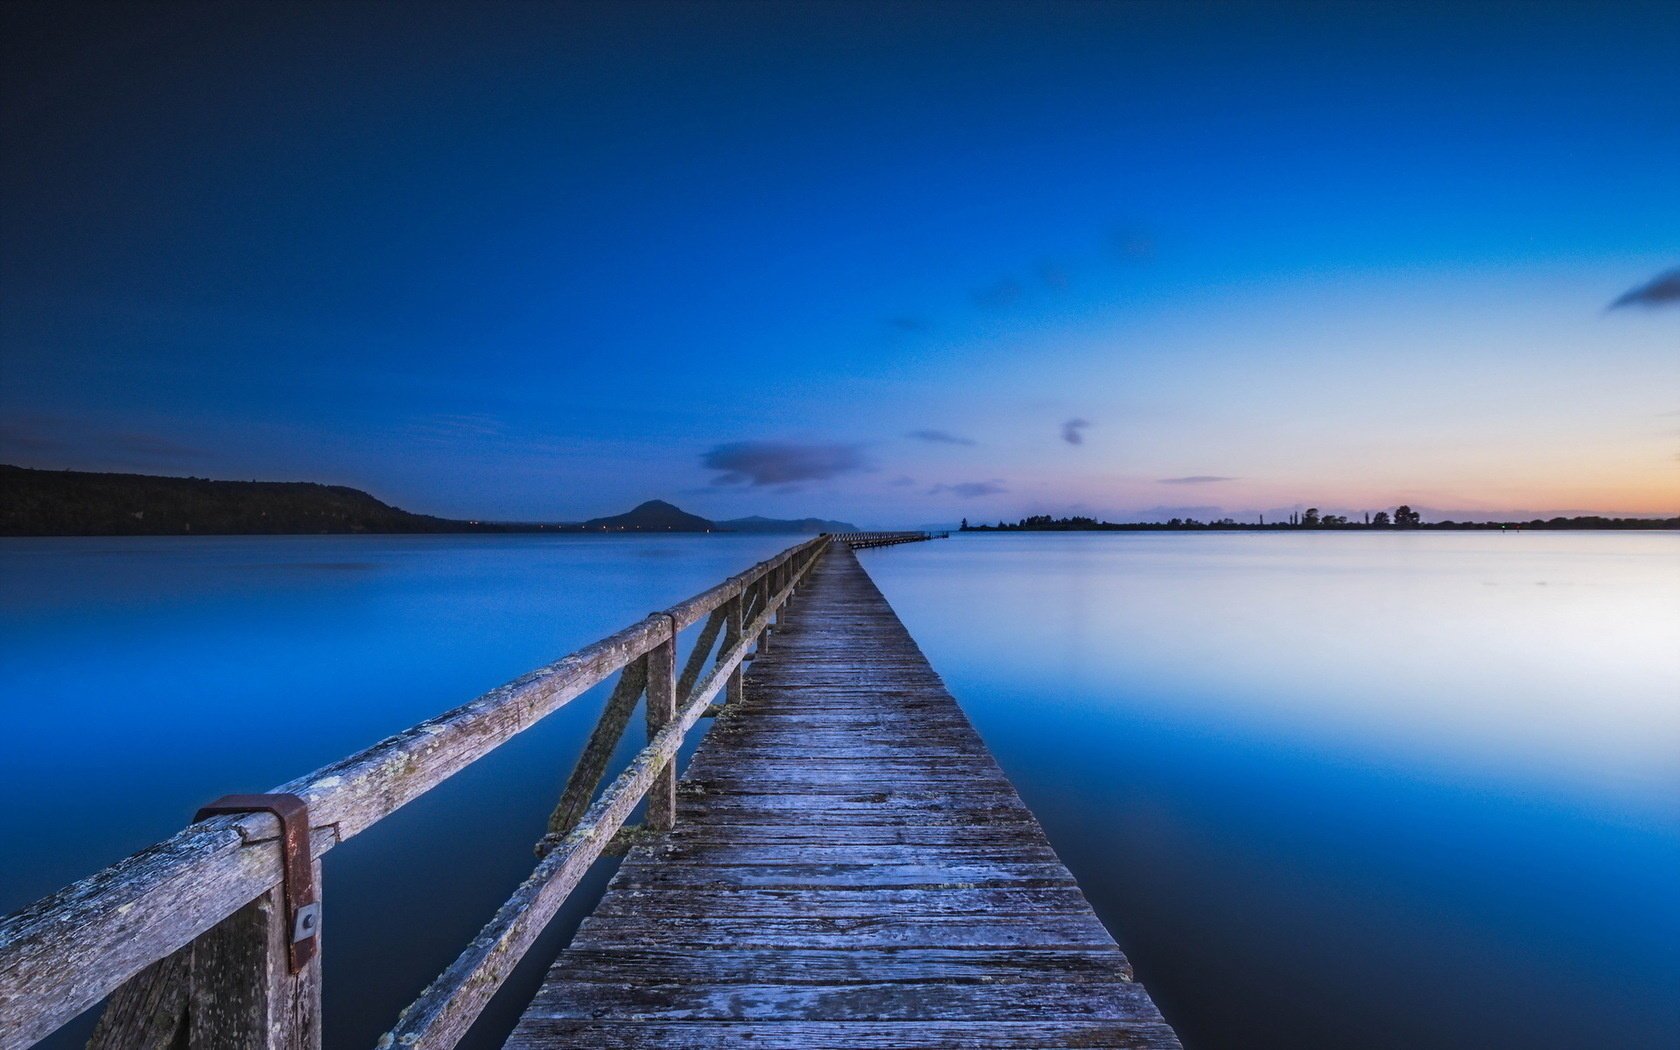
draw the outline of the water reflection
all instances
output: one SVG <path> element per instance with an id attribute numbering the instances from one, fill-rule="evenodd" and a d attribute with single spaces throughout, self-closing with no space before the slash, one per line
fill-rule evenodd
<path id="1" fill-rule="evenodd" d="M 1429 535 L 1373 536 L 977 536 L 864 553 L 864 562 L 978 725 L 1190 1047 L 1674 1047 L 1680 1043 L 1680 536 L 1664 535 Z M 0 842 L 0 910 L 9 910 L 172 832 L 198 804 L 225 791 L 262 789 L 366 745 L 689 594 L 786 545 L 781 537 L 387 537 L 0 541 Z M 531 869 L 531 846 L 599 707 L 599 695 L 576 703 L 328 857 L 325 888 L 328 1046 L 367 1047 Z M 474 1034 L 491 1047 L 606 877 L 596 872 Z M 76 1046 L 77 1029 L 48 1045 Z"/>
<path id="2" fill-rule="evenodd" d="M 978 536 L 863 555 L 865 563 L 976 722 L 1190 1047 L 1672 1047 L 1680 1044 L 1680 556 L 1680 536 L 1472 535 L 1384 536 Z"/>

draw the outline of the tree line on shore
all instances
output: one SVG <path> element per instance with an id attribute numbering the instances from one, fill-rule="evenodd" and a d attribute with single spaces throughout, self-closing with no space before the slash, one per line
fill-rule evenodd
<path id="1" fill-rule="evenodd" d="M 965 518 L 961 521 L 960 532 L 1007 531 L 1175 531 L 1218 530 L 1251 531 L 1340 530 L 1379 530 L 1384 531 L 1421 529 L 1458 530 L 1564 529 L 1569 530 L 1647 530 L 1680 529 L 1680 516 L 1667 518 L 1619 518 L 1594 515 L 1517 521 L 1423 521 L 1422 514 L 1403 504 L 1392 511 L 1366 512 L 1358 521 L 1346 515 L 1322 513 L 1317 507 L 1287 514 L 1284 521 L 1266 522 L 1262 514 L 1258 522 L 1239 522 L 1229 516 L 1210 521 L 1176 517 L 1164 522 L 1108 522 L 1085 516 L 1054 517 L 1049 515 L 1033 515 L 1012 523 L 972 524 Z"/>

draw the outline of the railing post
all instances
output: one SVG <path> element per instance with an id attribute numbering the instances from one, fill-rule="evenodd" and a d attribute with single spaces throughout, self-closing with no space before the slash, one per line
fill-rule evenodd
<path id="1" fill-rule="evenodd" d="M 650 739 L 676 718 L 677 710 L 676 681 L 676 631 L 673 617 L 670 637 L 647 654 L 647 683 L 646 702 L 647 732 Z M 656 778 L 647 796 L 646 827 L 656 831 L 669 831 L 674 825 L 676 805 L 676 757 L 674 753 Z"/>
<path id="2" fill-rule="evenodd" d="M 318 956 L 303 965 L 297 975 L 290 972 L 290 935 L 282 888 L 274 887 L 172 955 L 142 971 L 113 994 L 87 1045 L 88 1050 L 321 1050 L 321 964 Z M 315 861 L 315 885 L 320 886 L 320 865 Z"/>
<path id="3" fill-rule="evenodd" d="M 187 1050 L 318 1050 L 321 1046 L 321 961 L 317 955 L 293 975 L 289 967 L 290 931 L 281 887 L 266 892 L 199 938 L 193 945 L 192 977 L 187 1010 Z M 315 885 L 321 886 L 319 862 L 315 861 Z"/>
<path id="4" fill-rule="evenodd" d="M 743 608 L 746 598 L 745 589 L 725 604 L 724 638 L 721 644 L 721 652 L 727 653 L 740 641 L 743 631 Z M 726 705 L 736 703 L 743 699 L 744 692 L 742 667 L 744 662 L 738 661 L 727 679 L 725 698 Z"/>

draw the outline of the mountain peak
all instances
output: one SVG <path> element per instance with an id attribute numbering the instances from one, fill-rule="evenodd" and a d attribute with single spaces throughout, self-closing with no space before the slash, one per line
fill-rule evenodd
<path id="1" fill-rule="evenodd" d="M 613 516 L 591 519 L 582 523 L 582 527 L 589 530 L 616 531 L 706 532 L 717 530 L 715 524 L 702 517 L 688 513 L 665 501 L 655 499 L 643 502 L 628 512 Z"/>

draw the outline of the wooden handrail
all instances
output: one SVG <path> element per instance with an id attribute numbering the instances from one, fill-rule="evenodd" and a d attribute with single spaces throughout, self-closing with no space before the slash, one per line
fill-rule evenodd
<path id="1" fill-rule="evenodd" d="M 308 805 L 314 858 L 366 829 L 608 678 L 660 651 L 672 659 L 677 633 L 711 615 L 707 632 L 725 631 L 719 659 L 698 683 L 685 667 L 674 719 L 658 728 L 646 748 L 539 863 L 538 868 L 472 945 L 404 1015 L 397 1031 L 424 1046 L 452 1046 L 653 783 L 671 781 L 670 764 L 686 733 L 724 687 L 737 695 L 740 666 L 752 644 L 768 645 L 768 630 L 779 610 L 832 541 L 862 548 L 932 538 L 928 533 L 846 533 L 797 544 L 696 595 L 460 706 L 273 790 L 298 796 Z M 175 961 L 176 954 L 215 931 L 225 938 L 229 924 L 239 920 L 238 937 L 258 936 L 281 946 L 265 909 L 282 877 L 278 820 L 267 814 L 216 817 L 199 823 L 0 920 L 0 1050 L 18 1050 L 44 1037 L 144 971 L 175 981 L 192 968 Z M 296 1028 L 253 1015 L 249 1025 L 273 1029 L 265 1046 L 319 1046 L 319 1021 L 313 1013 Z M 291 991 L 252 997 L 271 1012 Z M 319 962 L 307 967 L 314 995 L 319 996 Z"/>
<path id="2" fill-rule="evenodd" d="M 820 547 L 793 568 L 789 579 L 731 649 L 727 650 L 698 685 L 677 717 L 658 732 L 573 829 L 545 858 L 466 949 L 402 1015 L 396 1027 L 380 1039 L 378 1046 L 439 1050 L 456 1045 L 485 1006 L 663 771 L 668 770 L 687 734 L 742 661 L 753 639 L 761 634 L 824 550 Z"/>
<path id="3" fill-rule="evenodd" d="M 897 532 L 857 532 L 830 534 L 831 539 L 842 542 L 855 549 L 863 549 L 929 540 L 939 538 L 948 538 L 948 532 L 910 531 Z"/>

